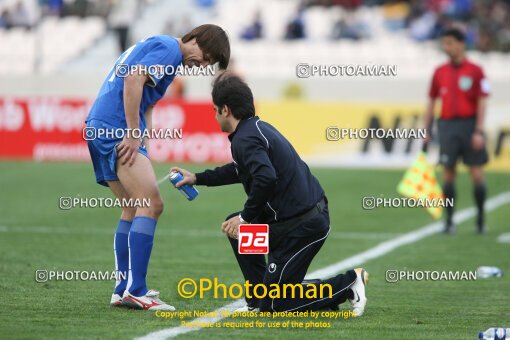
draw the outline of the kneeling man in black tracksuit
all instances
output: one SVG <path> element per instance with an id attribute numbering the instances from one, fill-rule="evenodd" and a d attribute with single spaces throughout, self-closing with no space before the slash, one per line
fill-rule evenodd
<path id="1" fill-rule="evenodd" d="M 215 82 L 212 93 L 216 118 L 224 132 L 229 132 L 233 162 L 214 169 L 195 174 L 180 168 L 171 168 L 182 173 L 184 178 L 177 186 L 184 184 L 214 186 L 242 183 L 248 196 L 243 210 L 230 215 L 222 225 L 222 230 L 226 233 L 245 279 L 252 285 L 262 284 L 269 288 L 271 284 L 331 284 L 332 294 L 322 297 L 309 298 L 303 297 L 269 298 L 256 299 L 253 293 L 247 294 L 253 298 L 246 298 L 247 306 L 239 310 L 278 311 L 300 311 L 324 309 L 338 309 L 338 305 L 350 299 L 355 317 L 362 315 L 366 304 L 365 287 L 368 275 L 364 269 L 358 268 L 325 280 L 303 281 L 310 263 L 325 241 L 330 231 L 328 206 L 324 191 L 318 181 L 311 173 L 307 165 L 299 156 L 287 139 L 272 126 L 256 117 L 252 92 L 244 82 L 235 76 L 224 76 Z M 268 263 L 263 254 L 238 254 L 238 225 L 248 223 L 269 224 L 269 246 Z"/>

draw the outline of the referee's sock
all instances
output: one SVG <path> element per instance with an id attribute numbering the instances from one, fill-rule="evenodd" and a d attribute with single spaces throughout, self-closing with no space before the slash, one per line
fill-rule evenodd
<path id="1" fill-rule="evenodd" d="M 129 293 L 136 297 L 143 296 L 147 293 L 148 289 L 146 285 L 146 278 L 148 265 L 152 249 L 154 237 L 157 221 L 149 217 L 141 216 L 136 216 L 133 221 L 129 234 L 129 263 L 130 265 L 128 277 L 128 288 Z"/>
<path id="2" fill-rule="evenodd" d="M 117 280 L 116 283 L 114 293 L 122 296 L 126 288 L 127 280 L 127 275 L 129 267 L 129 257 L 128 238 L 128 234 L 130 230 L 132 222 L 126 220 L 120 219 L 118 223 L 114 238 L 114 244 L 115 266 Z"/>
<path id="3" fill-rule="evenodd" d="M 443 191 L 446 199 L 452 199 L 454 203 L 455 197 L 455 188 L 453 183 L 444 183 L 443 187 Z M 446 205 L 446 211 L 447 215 L 446 220 L 447 225 L 452 225 L 452 220 L 454 208 L 454 204 L 452 205 Z"/>
<path id="4" fill-rule="evenodd" d="M 482 183 L 474 186 L 474 196 L 477 208 L 478 213 L 477 222 L 477 226 L 479 227 L 483 227 L 484 223 L 484 204 L 486 197 L 486 188 L 485 183 Z"/>

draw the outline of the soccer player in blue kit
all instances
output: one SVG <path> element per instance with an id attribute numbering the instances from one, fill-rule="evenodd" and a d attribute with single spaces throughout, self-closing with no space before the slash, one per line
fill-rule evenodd
<path id="1" fill-rule="evenodd" d="M 154 171 L 148 156 L 146 141 L 134 138 L 133 133 L 126 133 L 119 139 L 111 133 L 97 133 L 99 131 L 123 130 L 127 132 L 137 129 L 141 131 L 152 128 L 152 111 L 156 103 L 163 95 L 174 78 L 175 74 L 167 74 L 159 71 L 163 69 L 175 70 L 181 65 L 188 67 L 213 65 L 218 62 L 220 69 L 227 69 L 230 57 L 230 47 L 228 37 L 224 30 L 216 25 L 206 24 L 195 28 L 180 39 L 164 35 L 153 36 L 136 43 L 121 55 L 108 75 L 86 119 L 86 130 L 96 131 L 96 139 L 87 138 L 97 183 L 109 187 L 118 199 L 150 200 L 149 207 L 124 207 L 115 233 L 114 242 L 115 265 L 117 273 L 127 273 L 127 278 L 122 280 L 119 275 L 111 301 L 111 306 L 124 306 L 147 310 L 175 310 L 175 308 L 159 299 L 159 292 L 148 288 L 146 282 L 147 269 L 152 248 L 157 221 L 163 210 L 163 202 L 160 195 Z M 137 72 L 129 72 L 136 68 Z M 120 67 L 124 68 L 120 74 Z"/>

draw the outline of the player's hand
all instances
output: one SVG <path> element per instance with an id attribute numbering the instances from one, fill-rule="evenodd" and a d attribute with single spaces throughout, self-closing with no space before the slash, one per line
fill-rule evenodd
<path id="1" fill-rule="evenodd" d="M 128 166 L 132 166 L 138 153 L 138 150 L 142 142 L 138 139 L 125 137 L 122 141 L 117 147 L 117 152 L 118 158 L 121 162 L 121 166 L 122 165 L 128 164 Z"/>
<path id="2" fill-rule="evenodd" d="M 222 223 L 221 229 L 227 236 L 234 239 L 238 239 L 239 225 L 243 223 L 241 221 L 239 217 L 240 216 L 235 216 Z"/>
<path id="3" fill-rule="evenodd" d="M 172 172 L 173 171 L 181 173 L 183 175 L 183 179 L 181 181 L 177 182 L 175 186 L 177 187 L 177 188 L 187 184 L 192 185 L 196 184 L 196 175 L 193 173 L 187 170 L 177 167 L 173 167 L 169 170 Z"/>
<path id="4" fill-rule="evenodd" d="M 474 150 L 477 151 L 481 150 L 484 147 L 485 143 L 485 138 L 482 133 L 476 132 L 472 134 L 471 141 L 471 145 Z"/>

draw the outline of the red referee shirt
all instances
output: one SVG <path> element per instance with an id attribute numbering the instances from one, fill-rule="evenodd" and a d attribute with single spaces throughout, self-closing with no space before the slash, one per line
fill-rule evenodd
<path id="1" fill-rule="evenodd" d="M 436 98 L 440 96 L 442 101 L 441 115 L 441 119 L 467 118 L 476 116 L 478 99 L 480 97 L 488 96 L 490 91 L 488 82 L 481 67 L 472 63 L 465 58 L 461 64 L 455 65 L 449 62 L 438 67 L 435 71 L 432 80 L 429 93 L 430 98 Z"/>

